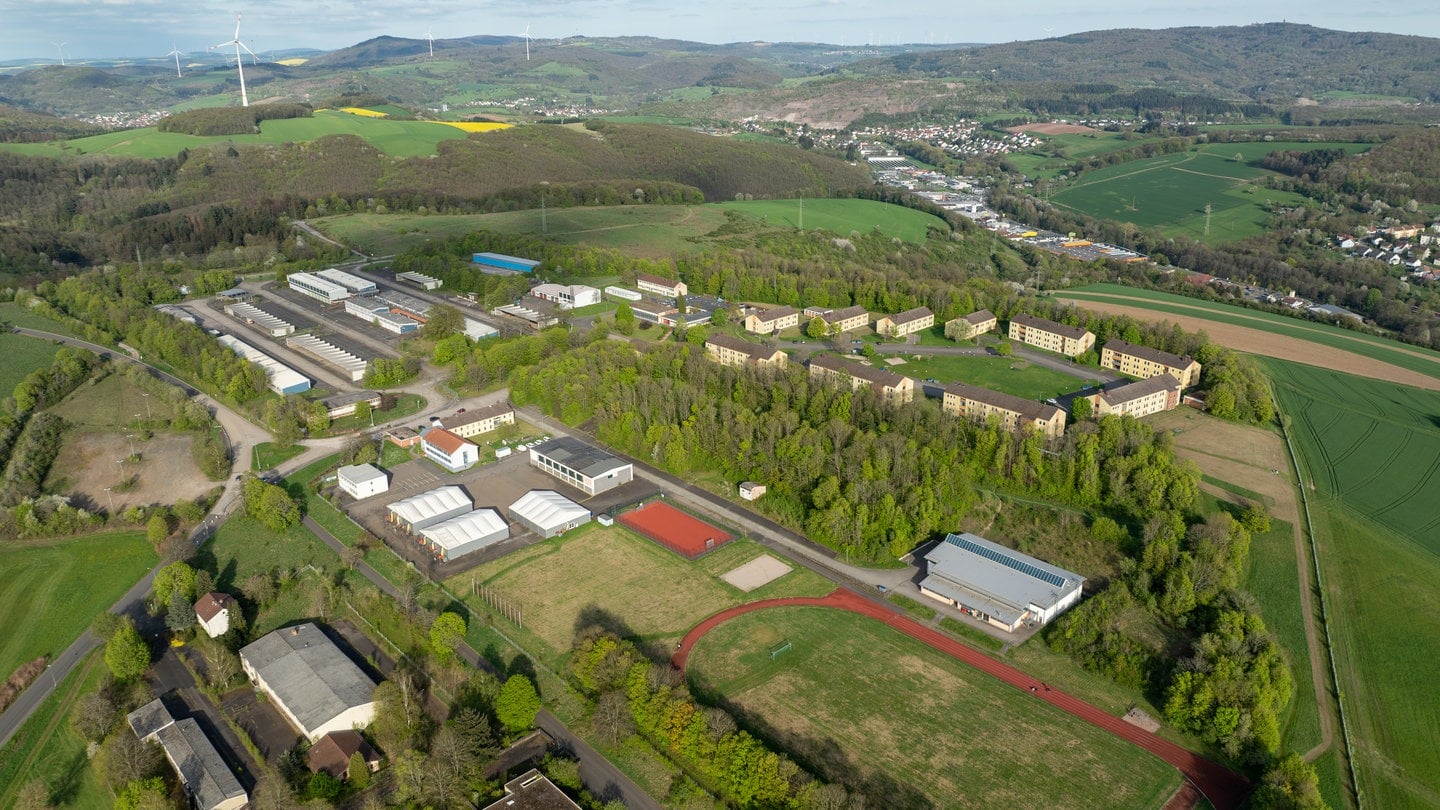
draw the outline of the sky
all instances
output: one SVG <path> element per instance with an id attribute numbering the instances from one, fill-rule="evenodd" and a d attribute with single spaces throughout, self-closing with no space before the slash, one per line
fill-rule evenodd
<path id="1" fill-rule="evenodd" d="M 382 35 L 424 39 L 429 31 L 438 39 L 476 35 L 520 35 L 528 26 L 532 37 L 542 40 L 574 35 L 601 36 L 644 35 L 715 43 L 753 41 L 821 41 L 844 45 L 923 43 L 986 43 L 1041 39 L 1097 29 L 1232 25 L 1285 21 L 1349 31 L 1375 31 L 1440 37 L 1440 4 L 1432 0 L 1104 0 L 1082 4 L 1069 0 L 725 0 L 271 0 L 0 0 L 0 61 L 23 59 L 58 61 L 62 42 L 65 59 L 161 56 L 174 46 L 189 54 L 232 39 L 236 13 L 243 13 L 241 40 L 260 53 L 291 48 L 337 49 Z"/>

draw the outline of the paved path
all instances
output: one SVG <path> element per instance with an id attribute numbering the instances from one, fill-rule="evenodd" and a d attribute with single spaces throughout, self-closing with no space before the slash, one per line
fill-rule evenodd
<path id="1" fill-rule="evenodd" d="M 672 659 L 672 664 L 683 672 L 695 643 L 714 627 L 738 615 L 771 607 L 814 606 L 845 610 L 876 619 L 924 643 L 1096 726 L 1136 745 L 1174 766 L 1219 810 L 1238 807 L 1251 788 L 1245 778 L 1180 746 L 1159 737 L 1063 692 L 1051 688 L 1022 672 L 976 651 L 941 633 L 842 587 L 824 597 L 796 597 L 762 600 L 726 609 L 706 618 L 686 633 Z"/>

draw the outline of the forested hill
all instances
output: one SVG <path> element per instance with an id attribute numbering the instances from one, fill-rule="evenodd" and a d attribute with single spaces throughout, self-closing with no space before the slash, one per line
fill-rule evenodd
<path id="1" fill-rule="evenodd" d="M 921 75 L 937 77 L 976 77 L 1004 82 L 1064 82 L 1114 85 L 1118 88 L 1157 87 L 1184 93 L 1204 93 L 1224 98 L 1277 102 L 1338 91 L 1440 102 L 1440 39 L 1379 33 L 1351 33 L 1283 22 L 1237 27 L 1194 27 L 1157 30 L 1121 29 L 1081 33 L 1053 39 L 1010 43 L 970 49 L 904 54 L 855 66 L 851 69 L 883 75 Z"/>

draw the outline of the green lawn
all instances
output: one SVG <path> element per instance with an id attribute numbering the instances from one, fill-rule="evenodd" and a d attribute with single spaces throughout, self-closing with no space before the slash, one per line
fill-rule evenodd
<path id="1" fill-rule="evenodd" d="M 334 553 L 301 525 L 278 534 L 270 531 L 253 519 L 237 514 L 219 527 L 212 539 L 203 546 L 197 556 L 197 565 L 214 571 L 217 590 L 231 591 L 251 575 L 259 573 L 300 570 L 309 565 L 321 569 L 334 566 L 338 562 Z"/>
<path id="2" fill-rule="evenodd" d="M 38 708 L 0 753 L 0 806 L 13 808 L 19 791 L 32 780 L 41 779 L 50 790 L 50 806 L 77 810 L 110 810 L 115 799 L 99 781 L 86 756 L 86 742 L 72 731 L 70 724 L 71 709 L 77 698 L 98 688 L 106 670 L 101 654 L 97 651 L 81 661 L 78 666 Z"/>
<path id="3" fill-rule="evenodd" d="M 715 628 L 699 642 L 690 660 L 689 675 L 703 693 L 720 696 L 743 717 L 745 723 L 790 752 L 822 778 L 861 788 L 888 808 L 953 807 L 1160 807 L 1181 782 L 1177 772 L 1153 756 L 869 618 L 820 608 L 781 608 L 740 616 Z M 787 640 L 792 649 L 773 659 L 770 650 Z"/>
<path id="4" fill-rule="evenodd" d="M 1262 232 L 1268 219 L 1267 205 L 1297 205 L 1303 202 L 1301 195 L 1267 189 L 1258 181 L 1275 173 L 1259 166 L 1259 160 L 1273 151 L 1339 148 L 1353 153 L 1369 148 L 1365 144 L 1260 142 L 1254 143 L 1202 145 L 1181 153 L 1146 158 L 1089 171 L 1049 198 L 1056 204 L 1093 217 L 1128 222 L 1174 236 L 1183 235 L 1214 244 L 1237 240 Z"/>
<path id="5" fill-rule="evenodd" d="M 1440 394 L 1267 359 L 1282 413 L 1291 420 L 1291 433 L 1304 474 L 1316 537 L 1339 684 L 1361 791 L 1367 804 L 1382 807 L 1433 807 L 1440 803 L 1440 726 L 1434 722 L 1440 703 L 1431 696 L 1440 673 L 1440 593 L 1440 544 L 1433 472 L 1440 463 Z"/>
<path id="6" fill-rule="evenodd" d="M 929 226 L 941 227 L 943 223 L 931 214 L 899 206 L 871 200 L 855 199 L 807 199 L 803 200 L 764 200 L 718 203 L 719 208 L 742 212 L 777 227 L 799 227 L 801 217 L 806 230 L 820 229 L 830 231 L 840 236 L 848 236 L 852 231 L 864 234 L 876 231 L 915 244 L 924 243 Z"/>
<path id="7" fill-rule="evenodd" d="M 150 420 L 171 420 L 175 411 L 160 397 L 149 395 L 122 374 L 112 373 L 97 382 L 83 385 L 50 410 L 74 426 L 101 429 L 112 429 Z"/>
<path id="8" fill-rule="evenodd" d="M 1081 301 L 1090 300 L 1128 305 L 1152 310 L 1156 312 L 1207 318 L 1215 321 L 1303 339 L 1323 345 L 1344 350 L 1440 379 L 1440 353 L 1333 326 L 1235 306 L 1162 292 L 1135 288 L 1114 284 L 1096 284 L 1064 291 L 1062 297 Z"/>
<path id="9" fill-rule="evenodd" d="M 0 678 L 6 677 L 21 664 L 42 655 L 57 656 L 87 628 L 93 618 L 114 603 L 159 560 L 140 531 L 116 531 L 57 541 L 11 541 L 0 545 L 0 628 Z"/>
<path id="10" fill-rule="evenodd" d="M 4 363 L 0 365 L 0 398 L 9 397 L 18 383 L 35 370 L 49 366 L 60 346 L 49 341 L 3 331 L 0 335 L 0 354 L 6 358 Z"/>
<path id="11" fill-rule="evenodd" d="M 931 355 L 907 357 L 907 361 L 901 365 L 883 367 L 918 380 L 933 378 L 944 384 L 960 382 L 1001 391 L 1027 399 L 1042 400 L 1078 390 L 1088 382 L 1015 357 Z"/>
<path id="12" fill-rule="evenodd" d="M 283 447 L 273 442 L 264 442 L 253 446 L 251 454 L 251 458 L 247 460 L 254 471 L 268 470 L 305 452 L 305 447 L 299 444 Z"/>
<path id="13" fill-rule="evenodd" d="M 39 315 L 14 302 L 2 302 L 0 306 L 0 321 L 6 322 L 16 326 L 70 336 L 76 336 L 66 325 Z"/>

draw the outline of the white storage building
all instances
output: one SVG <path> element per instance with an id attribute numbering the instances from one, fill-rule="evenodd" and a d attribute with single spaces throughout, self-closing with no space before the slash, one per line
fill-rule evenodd
<path id="1" fill-rule="evenodd" d="M 301 393 L 312 387 L 310 379 L 250 345 L 230 335 L 221 334 L 217 337 L 217 341 L 246 359 L 259 365 L 264 369 L 271 390 L 281 395 Z"/>
<path id="2" fill-rule="evenodd" d="M 373 720 L 375 711 L 373 695 L 377 684 L 341 651 L 316 624 L 308 623 L 276 630 L 240 650 L 243 669 L 257 687 L 269 695 L 285 717 L 311 742 L 333 731 L 363 728 Z"/>
<path id="3" fill-rule="evenodd" d="M 358 500 L 387 492 L 389 479 L 386 472 L 371 464 L 341 466 L 337 471 L 337 481 L 340 489 L 354 499 Z"/>
<path id="4" fill-rule="evenodd" d="M 314 275 L 340 286 L 353 295 L 367 295 L 375 293 L 378 288 L 374 282 L 337 269 L 332 268 L 318 271 Z"/>
<path id="5" fill-rule="evenodd" d="M 307 353 L 348 375 L 351 382 L 358 382 L 363 379 L 367 368 L 367 361 L 312 335 L 291 335 L 286 340 L 286 345 Z"/>
<path id="6" fill-rule="evenodd" d="M 551 490 L 531 490 L 510 505 L 508 510 L 512 520 L 546 538 L 550 538 L 589 522 L 592 514 L 581 505 Z"/>
<path id="7" fill-rule="evenodd" d="M 294 326 L 284 320 L 272 315 L 253 305 L 246 303 L 232 303 L 224 307 L 225 312 L 232 317 L 250 324 L 272 337 L 280 337 L 292 334 L 295 330 Z"/>
<path id="8" fill-rule="evenodd" d="M 506 540 L 509 536 L 509 527 L 496 508 L 481 508 L 420 530 L 421 541 L 439 561 L 448 561 Z"/>
<path id="9" fill-rule="evenodd" d="M 995 626 L 1013 632 L 1024 624 L 1045 624 L 1080 600 L 1084 577 L 970 533 L 949 535 L 926 555 L 927 575 L 920 583 L 921 593 Z"/>
<path id="10" fill-rule="evenodd" d="M 604 294 L 627 301 L 638 301 L 644 297 L 640 292 L 617 286 L 611 285 L 604 289 Z"/>
<path id="11" fill-rule="evenodd" d="M 423 274 L 415 272 L 402 272 L 395 275 L 395 279 L 406 281 L 417 285 L 426 290 L 432 290 L 440 288 L 443 284 L 442 280 Z"/>
<path id="12" fill-rule="evenodd" d="M 473 502 L 461 486 L 451 485 L 428 491 L 390 504 L 387 508 L 389 521 L 403 528 L 413 535 L 423 529 L 455 517 L 466 514 L 473 510 Z"/>
<path id="13" fill-rule="evenodd" d="M 328 304 L 340 302 L 350 297 L 351 293 L 346 287 L 315 274 L 307 273 L 292 273 L 287 276 L 287 283 L 291 289 Z"/>
<path id="14" fill-rule="evenodd" d="M 592 496 L 629 482 L 633 479 L 633 464 L 624 461 L 602 450 L 570 437 L 558 437 L 530 449 L 530 464 Z"/>
<path id="15" fill-rule="evenodd" d="M 536 286 L 530 290 L 529 294 L 534 297 L 555 303 L 561 309 L 570 309 L 601 303 L 601 294 L 598 289 L 584 285 L 563 285 L 551 283 L 544 283 Z"/>
<path id="16" fill-rule="evenodd" d="M 465 323 L 464 332 L 469 339 L 477 341 L 485 338 L 492 337 L 499 334 L 499 329 L 472 318 L 466 317 L 464 320 Z"/>

